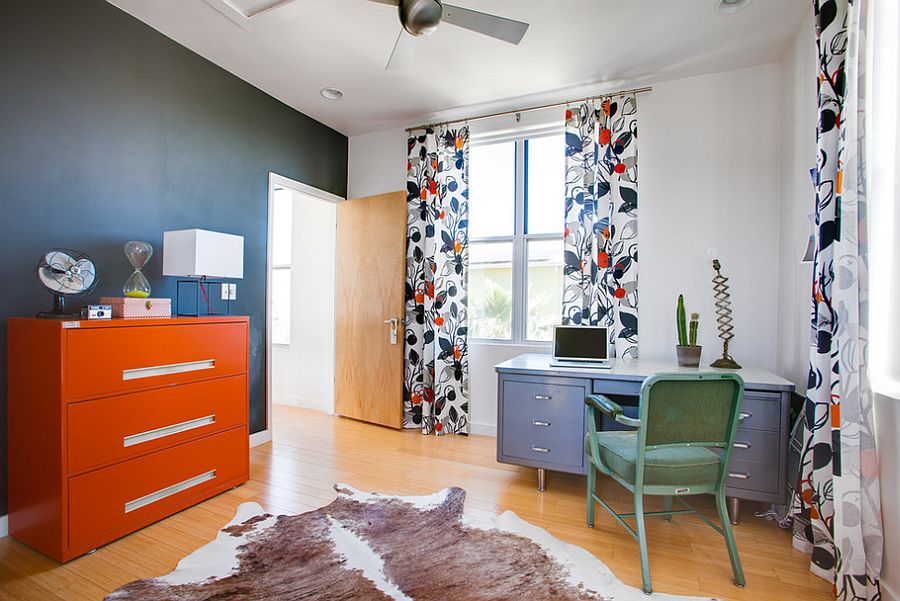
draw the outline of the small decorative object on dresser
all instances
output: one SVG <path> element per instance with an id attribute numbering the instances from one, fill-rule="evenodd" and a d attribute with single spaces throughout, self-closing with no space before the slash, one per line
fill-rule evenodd
<path id="1" fill-rule="evenodd" d="M 129 241 L 124 248 L 125 254 L 131 264 L 134 268 L 134 271 L 126 281 L 123 287 L 123 293 L 125 297 L 134 298 L 146 298 L 150 296 L 151 292 L 151 287 L 148 281 L 140 270 L 148 263 L 153 253 L 153 248 L 149 243 L 141 241 Z"/>
<path id="2" fill-rule="evenodd" d="M 731 303 L 728 283 L 729 279 L 721 274 L 721 265 L 718 259 L 714 257 L 712 266 L 716 273 L 712 280 L 713 284 L 719 335 L 723 342 L 723 353 L 721 357 L 709 365 L 712 367 L 730 369 L 741 369 L 741 366 L 729 355 L 729 344 L 734 336 L 733 332 Z"/>
<path id="3" fill-rule="evenodd" d="M 67 561 L 246 481 L 249 473 L 248 398 L 248 317 L 173 319 L 168 320 L 54 321 L 11 317 L 8 322 L 8 356 L 9 532 L 12 537 L 59 561 Z"/>
<path id="4" fill-rule="evenodd" d="M 111 306 L 113 318 L 138 319 L 166 319 L 171 317 L 171 298 L 140 298 L 118 297 L 101 297 L 101 303 Z"/>
<path id="5" fill-rule="evenodd" d="M 97 275 L 94 261 L 83 252 L 66 249 L 53 249 L 42 255 L 36 268 L 36 275 L 43 286 L 54 295 L 53 309 L 49 311 L 41 311 L 36 316 L 42 318 L 56 318 L 69 319 L 77 317 L 69 313 L 66 302 L 68 297 L 84 296 L 90 293 L 95 287 L 99 279 Z"/>
<path id="6" fill-rule="evenodd" d="M 701 353 L 703 347 L 696 345 L 699 326 L 699 313 L 692 313 L 689 329 L 686 323 L 686 316 L 683 295 L 679 295 L 676 312 L 676 318 L 678 341 L 676 349 L 677 360 L 680 367 L 699 367 Z"/>

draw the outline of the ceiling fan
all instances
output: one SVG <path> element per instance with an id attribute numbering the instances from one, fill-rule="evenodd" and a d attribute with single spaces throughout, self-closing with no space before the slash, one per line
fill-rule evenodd
<path id="1" fill-rule="evenodd" d="M 398 37 L 389 60 L 386 66 L 386 70 L 401 70 L 408 67 L 413 56 L 417 37 L 433 33 L 442 22 L 444 22 L 516 45 L 520 42 L 530 24 L 506 18 L 444 3 L 439 0 L 369 0 L 398 7 L 400 21 L 403 27 Z"/>

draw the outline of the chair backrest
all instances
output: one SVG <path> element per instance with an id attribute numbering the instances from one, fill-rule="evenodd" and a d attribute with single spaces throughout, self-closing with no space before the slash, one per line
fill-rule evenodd
<path id="1" fill-rule="evenodd" d="M 744 383 L 739 375 L 732 373 L 710 372 L 659 374 L 646 379 L 641 390 L 641 427 L 638 444 L 645 447 L 670 446 L 706 446 L 730 449 L 733 442 L 743 395 Z"/>

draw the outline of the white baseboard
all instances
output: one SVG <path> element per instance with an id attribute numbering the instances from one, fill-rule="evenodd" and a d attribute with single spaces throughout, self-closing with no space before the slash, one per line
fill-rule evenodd
<path id="1" fill-rule="evenodd" d="M 900 601 L 900 596 L 898 596 L 893 587 L 887 583 L 883 579 L 880 583 L 881 591 L 881 599 L 884 601 Z"/>
<path id="2" fill-rule="evenodd" d="M 249 439 L 249 443 L 250 447 L 253 447 L 261 445 L 271 441 L 272 439 L 272 435 L 271 430 L 267 429 L 250 435 Z"/>
<path id="3" fill-rule="evenodd" d="M 497 437 L 497 427 L 495 424 L 479 423 L 470 422 L 470 433 L 474 435 L 480 435 L 493 437 Z"/>
<path id="4" fill-rule="evenodd" d="M 322 411 L 333 415 L 333 401 L 327 401 L 319 399 L 315 399 L 285 394 L 279 394 L 274 396 L 274 401 L 276 405 L 283 405 L 310 409 Z"/>
<path id="5" fill-rule="evenodd" d="M 4 537 L 8 535 L 8 515 L 0 516 L 0 538 Z"/>

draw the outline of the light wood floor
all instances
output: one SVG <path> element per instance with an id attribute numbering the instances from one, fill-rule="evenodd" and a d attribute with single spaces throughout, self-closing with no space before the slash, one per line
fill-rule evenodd
<path id="1" fill-rule="evenodd" d="M 277 408 L 275 442 L 252 449 L 250 481 L 244 485 L 99 549 L 96 553 L 61 565 L 8 538 L 0 539 L 0 600 L 95 600 L 131 580 L 161 575 L 172 570 L 180 558 L 211 540 L 241 502 L 256 501 L 273 512 L 298 512 L 325 505 L 334 498 L 333 483 L 344 482 L 361 489 L 394 494 L 425 494 L 454 484 L 467 490 L 466 511 L 498 513 L 508 509 L 559 538 L 585 548 L 606 563 L 625 583 L 640 587 L 640 570 L 636 543 L 599 507 L 595 530 L 585 527 L 584 477 L 549 474 L 547 493 L 536 492 L 534 470 L 495 463 L 495 439 L 486 437 L 425 437 L 413 431 L 399 432 L 305 410 L 281 407 Z M 655 591 L 677 594 L 714 596 L 733 600 L 831 599 L 830 585 L 808 572 L 808 557 L 791 549 L 789 533 L 768 522 L 754 518 L 751 507 L 745 507 L 736 535 L 748 582 L 743 590 L 732 585 L 730 568 L 723 540 L 693 516 L 675 516 L 671 523 L 649 517 L 650 561 Z M 601 479 L 601 487 L 618 508 L 628 507 L 629 497 L 611 481 Z M 698 503 L 710 510 L 711 503 Z"/>

